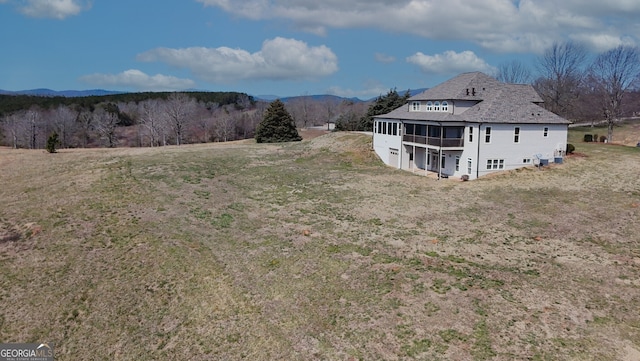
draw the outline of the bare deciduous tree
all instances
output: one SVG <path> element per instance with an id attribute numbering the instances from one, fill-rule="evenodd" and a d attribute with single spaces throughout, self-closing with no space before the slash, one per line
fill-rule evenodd
<path id="1" fill-rule="evenodd" d="M 589 74 L 595 86 L 596 93 L 600 95 L 602 100 L 602 107 L 608 128 L 607 140 L 611 143 L 613 135 L 613 127 L 621 115 L 622 103 L 626 92 L 630 90 L 640 79 L 640 56 L 638 48 L 629 46 L 619 46 L 597 56 L 590 68 Z"/>
<path id="2" fill-rule="evenodd" d="M 176 145 L 180 145 L 183 144 L 183 140 L 184 132 L 196 108 L 196 100 L 183 93 L 173 93 L 168 98 L 165 104 L 165 111 L 174 131 L 176 139 Z"/>
<path id="3" fill-rule="evenodd" d="M 117 114 L 108 111 L 101 107 L 95 110 L 93 114 L 93 119 L 94 126 L 96 130 L 107 147 L 111 148 L 116 147 L 117 143 L 116 127 L 119 121 Z"/>
<path id="4" fill-rule="evenodd" d="M 529 84 L 532 80 L 532 74 L 529 68 L 521 62 L 517 60 L 512 60 L 512 61 L 499 65 L 498 68 L 497 80 L 506 83 L 525 84 Z"/>
<path id="5" fill-rule="evenodd" d="M 22 131 L 25 127 L 24 126 L 24 117 L 17 113 L 5 116 L 2 122 L 2 128 L 4 136 L 9 140 L 12 148 L 16 149 L 22 146 L 25 146 L 20 143 L 20 138 Z"/>
<path id="6" fill-rule="evenodd" d="M 66 148 L 70 146 L 70 141 L 71 135 L 74 131 L 76 121 L 78 114 L 74 111 L 68 107 L 64 105 L 60 105 L 59 107 L 52 111 L 51 117 L 52 123 L 54 130 L 59 136 L 60 145 L 62 148 Z"/>
<path id="7" fill-rule="evenodd" d="M 235 131 L 237 122 L 237 118 L 230 114 L 225 114 L 216 118 L 215 119 L 215 130 L 216 138 L 220 141 L 226 142 L 235 139 Z"/>
<path id="8" fill-rule="evenodd" d="M 139 108 L 138 112 L 140 125 L 145 129 L 149 139 L 149 145 L 153 147 L 161 145 L 166 145 L 168 124 L 166 114 L 162 104 L 158 99 L 150 99 L 139 103 Z"/>
<path id="9" fill-rule="evenodd" d="M 555 43 L 548 49 L 544 53 L 538 60 L 538 67 L 542 76 L 534 82 L 534 86 L 543 99 L 547 108 L 553 112 L 565 117 L 572 117 L 575 109 L 575 106 L 585 74 L 583 67 L 586 59 L 586 51 L 584 47 L 572 42 L 565 43 Z"/>
<path id="10" fill-rule="evenodd" d="M 38 139 L 41 134 L 40 133 L 41 111 L 37 108 L 33 107 L 26 112 L 25 116 L 28 126 L 29 141 L 29 145 L 30 149 L 38 149 Z"/>

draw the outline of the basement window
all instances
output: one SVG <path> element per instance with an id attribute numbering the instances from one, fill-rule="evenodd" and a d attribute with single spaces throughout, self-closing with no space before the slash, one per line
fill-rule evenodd
<path id="1" fill-rule="evenodd" d="M 504 169 L 504 159 L 488 159 L 487 162 L 487 170 L 495 170 Z"/>

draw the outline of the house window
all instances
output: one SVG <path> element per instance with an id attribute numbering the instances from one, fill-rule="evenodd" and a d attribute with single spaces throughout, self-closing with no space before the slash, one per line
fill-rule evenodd
<path id="1" fill-rule="evenodd" d="M 420 109 L 420 102 L 412 102 L 412 111 L 419 111 Z"/>
<path id="2" fill-rule="evenodd" d="M 447 101 L 443 101 L 442 104 L 442 111 L 447 112 L 448 110 L 448 103 Z"/>
<path id="3" fill-rule="evenodd" d="M 514 130 L 514 143 L 519 143 L 520 133 L 520 127 L 515 127 Z"/>
<path id="4" fill-rule="evenodd" d="M 458 172 L 459 172 L 460 168 L 460 156 L 456 156 L 455 159 L 455 171 Z"/>
<path id="5" fill-rule="evenodd" d="M 487 170 L 493 170 L 504 169 L 504 159 L 488 159 L 487 162 Z"/>
<path id="6" fill-rule="evenodd" d="M 426 110 L 428 111 L 432 111 L 433 109 L 433 103 L 430 101 L 428 101 L 426 105 Z"/>
<path id="7" fill-rule="evenodd" d="M 469 136 L 469 141 L 470 143 L 473 142 L 473 127 L 471 126 L 470 125 L 468 134 Z"/>
<path id="8" fill-rule="evenodd" d="M 490 143 L 491 141 L 491 127 L 486 127 L 485 130 L 485 143 Z"/>
<path id="9" fill-rule="evenodd" d="M 524 158 L 522 162 L 522 163 L 526 164 L 530 164 L 531 163 L 531 159 L 529 158 Z"/>
<path id="10" fill-rule="evenodd" d="M 543 131 L 543 135 L 544 137 L 548 137 L 548 132 L 549 128 L 547 127 L 545 127 Z"/>
<path id="11" fill-rule="evenodd" d="M 471 175 L 472 173 L 472 160 L 473 159 L 469 158 L 467 160 L 467 174 Z"/>
<path id="12" fill-rule="evenodd" d="M 440 102 L 438 101 L 437 100 L 434 104 L 434 111 L 440 111 Z"/>
<path id="13" fill-rule="evenodd" d="M 397 123 L 392 123 L 392 127 L 393 135 L 396 136 L 397 136 Z"/>
<path id="14" fill-rule="evenodd" d="M 411 135 L 415 134 L 414 125 L 415 124 L 405 124 L 405 134 L 411 134 Z"/>

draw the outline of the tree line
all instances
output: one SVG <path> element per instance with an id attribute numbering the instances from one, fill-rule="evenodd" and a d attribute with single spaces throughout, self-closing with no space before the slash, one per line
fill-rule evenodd
<path id="1" fill-rule="evenodd" d="M 138 146 L 158 146 L 225 141 L 253 138 L 269 104 L 242 93 L 187 92 L 183 93 L 132 93 L 112 95 L 68 98 L 64 97 L 44 97 L 20 95 L 0 95 L 0 144 L 14 148 L 45 149 L 50 136 L 55 134 L 58 148 Z M 296 126 L 300 128 L 334 122 L 343 112 L 366 112 L 366 103 L 347 101 L 341 98 L 329 96 L 321 97 L 302 96 L 287 100 L 286 108 L 293 118 Z"/>
<path id="2" fill-rule="evenodd" d="M 18 96 L 10 101 L 4 100 L 4 115 L 0 117 L 0 132 L 2 144 L 15 148 L 25 148 L 34 149 L 45 148 L 48 137 L 53 133 L 57 134 L 59 147 L 63 148 L 86 147 L 150 146 L 217 141 L 225 141 L 252 137 L 257 123 L 261 120 L 260 107 L 252 97 L 239 93 L 134 93 L 125 95 L 75 98 Z"/>
<path id="3" fill-rule="evenodd" d="M 534 73 L 523 64 L 516 61 L 500 65 L 497 80 L 512 83 L 531 83 L 544 101 L 545 108 L 572 121 L 581 122 L 604 122 L 607 126 L 607 141 L 613 141 L 613 131 L 615 126 L 621 119 L 640 115 L 640 52 L 637 47 L 622 45 L 590 57 L 584 46 L 573 42 L 553 43 L 537 60 L 535 66 L 538 76 L 534 77 Z"/>
<path id="4" fill-rule="evenodd" d="M 76 98 L 0 95 L 0 144 L 18 148 L 45 148 L 48 137 L 55 133 L 61 148 L 77 147 L 162 146 L 253 138 L 269 104 L 242 93 L 224 92 L 190 92 L 186 93 L 130 93 Z M 544 101 L 543 107 L 574 122 L 604 122 L 608 128 L 607 140 L 612 142 L 614 126 L 623 118 L 640 115 L 640 54 L 637 47 L 620 46 L 590 58 L 585 48 L 577 43 L 554 43 L 537 59 L 533 71 L 522 62 L 514 61 L 500 65 L 496 78 L 503 82 L 532 84 Z M 298 128 L 335 122 L 336 130 L 373 130 L 373 116 L 387 113 L 405 104 L 410 96 L 409 92 L 400 95 L 394 88 L 385 95 L 381 95 L 371 103 L 361 102 L 328 96 L 321 98 L 306 96 L 295 97 L 283 103 Z"/>

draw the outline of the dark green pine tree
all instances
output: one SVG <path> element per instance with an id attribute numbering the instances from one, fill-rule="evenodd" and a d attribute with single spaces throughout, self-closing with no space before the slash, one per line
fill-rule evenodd
<path id="1" fill-rule="evenodd" d="M 46 150 L 50 153 L 56 153 L 57 151 L 56 146 L 60 143 L 58 139 L 58 135 L 57 132 L 53 132 L 49 137 L 47 140 L 46 146 Z"/>
<path id="2" fill-rule="evenodd" d="M 374 103 L 369 106 L 367 114 L 360 119 L 360 123 L 358 127 L 359 130 L 369 131 L 373 131 L 373 116 L 386 114 L 406 104 L 411 95 L 408 89 L 403 96 L 399 95 L 395 88 L 387 92 L 386 96 L 379 96 Z"/>
<path id="3" fill-rule="evenodd" d="M 255 136 L 257 143 L 267 143 L 284 142 L 299 141 L 302 139 L 298 133 L 293 119 L 285 107 L 284 103 L 278 99 L 272 102 L 269 106 L 262 121 L 257 125 Z"/>

